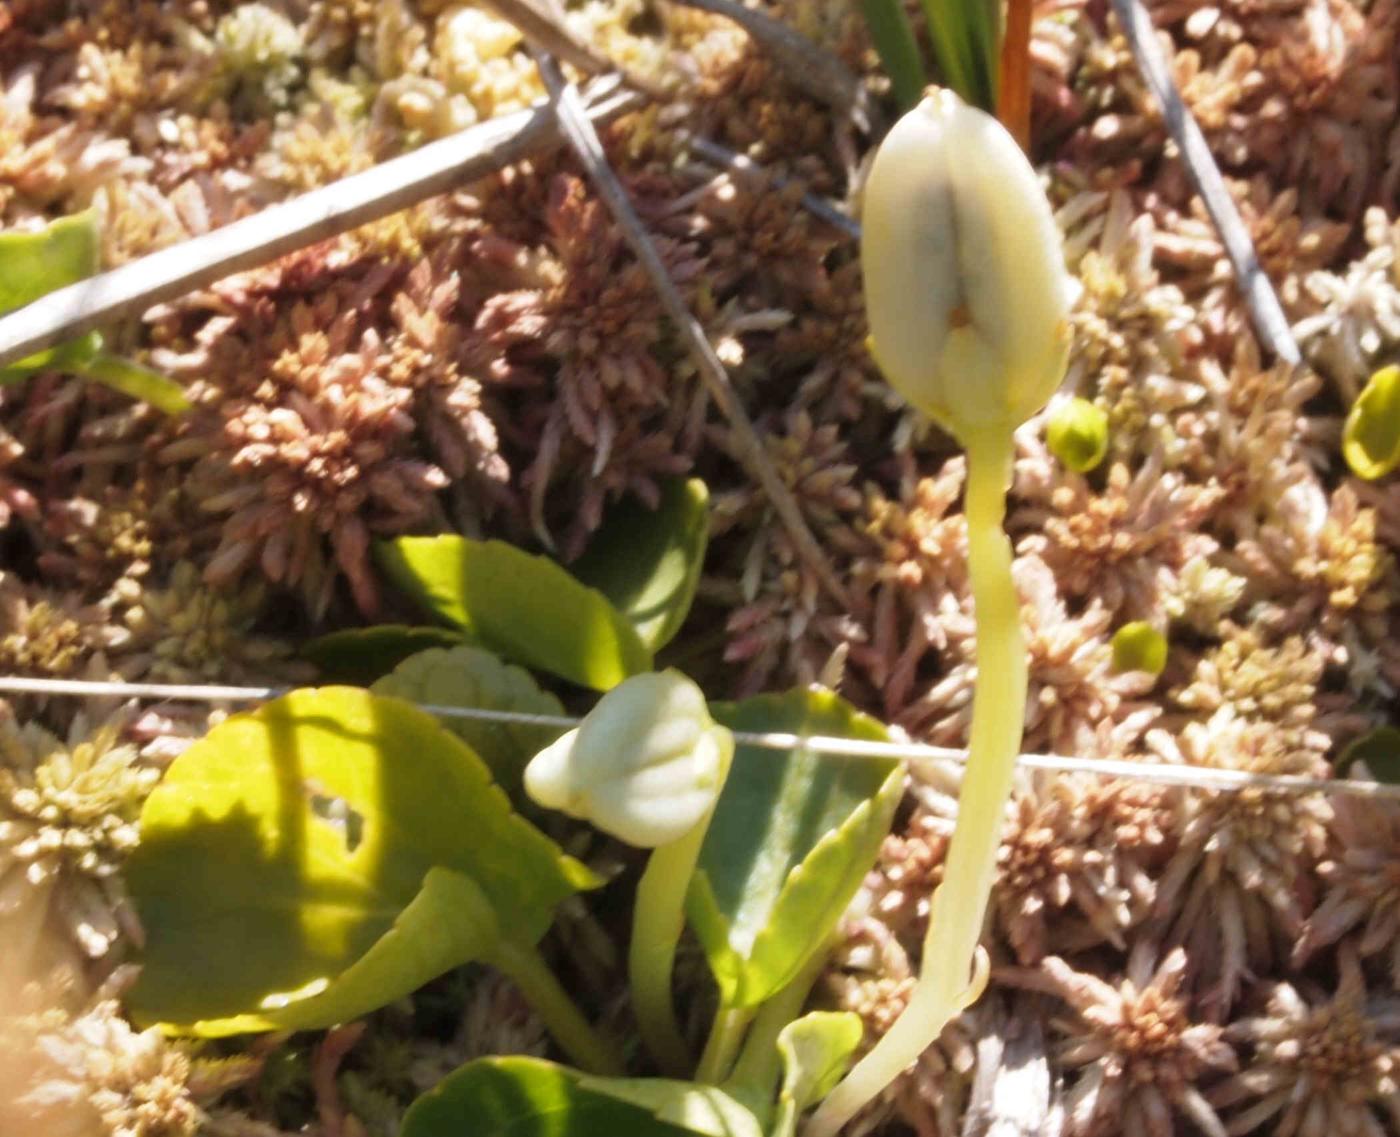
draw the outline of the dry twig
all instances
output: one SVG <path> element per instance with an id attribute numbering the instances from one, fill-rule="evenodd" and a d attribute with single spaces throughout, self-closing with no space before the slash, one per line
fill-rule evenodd
<path id="1" fill-rule="evenodd" d="M 757 42 L 770 52 L 790 82 L 810 96 L 833 107 L 841 117 L 850 120 L 863 131 L 871 130 L 870 108 L 867 93 L 857 77 L 834 55 L 821 49 L 786 25 L 762 12 L 748 7 L 736 0 L 679 0 L 681 4 L 725 17 L 739 24 Z"/>
<path id="2" fill-rule="evenodd" d="M 1228 254 L 1260 340 L 1277 358 L 1295 366 L 1301 361 L 1300 353 L 1275 291 L 1259 263 L 1254 246 L 1200 128 L 1181 97 L 1156 37 L 1155 29 L 1140 0 L 1113 0 L 1114 9 L 1142 74 L 1163 109 L 1165 122 L 1181 153 L 1183 161 Z"/>
<path id="3" fill-rule="evenodd" d="M 0 368 L 119 319 L 134 317 L 153 306 L 408 207 L 496 171 L 559 140 L 555 115 L 544 105 L 493 119 L 195 238 L 56 291 L 0 319 Z M 589 86 L 586 116 L 606 122 L 642 104 L 642 95 L 617 90 L 616 81 L 604 79 Z"/>

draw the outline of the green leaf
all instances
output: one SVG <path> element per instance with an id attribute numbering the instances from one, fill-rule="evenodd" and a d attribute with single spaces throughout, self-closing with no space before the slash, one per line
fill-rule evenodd
<path id="1" fill-rule="evenodd" d="M 581 1087 L 577 1073 L 541 1059 L 518 1057 L 477 1059 L 456 1071 L 412 1104 L 403 1119 L 399 1137 L 687 1137 L 692 1131 L 660 1120 L 647 1110 L 613 1096 Z"/>
<path id="2" fill-rule="evenodd" d="M 861 7 L 870 36 L 886 73 L 889 77 L 898 107 L 902 113 L 917 105 L 928 82 L 917 40 L 901 0 L 861 0 Z"/>
<path id="3" fill-rule="evenodd" d="M 725 1006 L 750 1007 L 760 1003 L 790 981 L 814 951 L 821 948 L 874 860 L 902 791 L 903 766 L 892 760 L 854 760 L 818 755 L 803 746 L 784 752 L 739 745 L 707 836 L 687 899 L 687 911 L 716 976 Z M 713 704 L 714 718 L 737 732 L 777 732 L 888 741 L 887 729 L 829 691 L 798 690 L 779 696 L 762 696 L 736 704 Z"/>
<path id="4" fill-rule="evenodd" d="M 584 1090 L 603 1094 L 644 1109 L 658 1120 L 707 1137 L 763 1137 L 762 1130 L 753 1114 L 718 1087 L 688 1082 L 655 1078 L 643 1079 L 610 1078 L 579 1076 L 578 1084 Z"/>
<path id="5" fill-rule="evenodd" d="M 102 340 L 98 332 L 90 332 L 85 335 L 36 353 L 0 369 L 0 386 L 10 385 L 28 378 L 38 372 L 48 370 L 75 371 L 93 360 L 100 352 Z"/>
<path id="6" fill-rule="evenodd" d="M 1390 784 L 1400 784 L 1400 731 L 1393 727 L 1383 726 L 1372 730 L 1354 740 L 1344 749 L 1337 762 L 1336 767 L 1338 776 L 1352 776 L 1351 767 L 1360 761 L 1373 780 Z"/>
<path id="7" fill-rule="evenodd" d="M 48 293 L 93 275 L 100 266 L 100 238 L 94 210 L 55 220 L 41 230 L 0 232 L 0 314 L 23 306 Z"/>
<path id="8" fill-rule="evenodd" d="M 464 643 L 464 636 L 459 632 L 441 628 L 400 625 L 378 625 L 337 631 L 311 640 L 302 647 L 300 655 L 318 667 L 322 677 L 329 682 L 368 685 L 388 673 L 410 656 L 434 647 L 451 647 Z"/>
<path id="9" fill-rule="evenodd" d="M 396 696 L 418 704 L 467 707 L 561 716 L 565 710 L 557 698 L 541 690 L 527 671 L 504 663 L 488 651 L 463 645 L 452 649 L 434 648 L 410 657 L 371 687 L 375 693 Z M 444 725 L 464 740 L 489 766 L 497 782 L 518 802 L 523 801 L 523 768 L 535 754 L 559 737 L 567 728 L 452 718 L 443 720 Z"/>
<path id="10" fill-rule="evenodd" d="M 322 1026 L 390 1002 L 417 987 L 455 951 L 475 951 L 481 942 L 441 916 L 444 901 L 469 911 L 477 891 L 514 941 L 532 944 L 547 929 L 556 902 L 597 880 L 510 808 L 479 757 L 431 716 L 401 701 L 346 687 L 299 691 L 224 722 L 177 759 L 142 810 L 142 840 L 129 862 L 127 877 L 147 934 L 144 968 L 129 1002 L 135 1016 L 215 1035 L 250 1029 L 248 1017 L 279 1024 L 277 1002 L 297 1027 Z M 415 934 L 434 919 L 445 924 L 439 940 L 423 940 Z"/>
<path id="11" fill-rule="evenodd" d="M 1001 32 L 1001 0 L 923 0 L 923 6 L 936 60 L 943 78 L 965 101 L 992 114 L 996 113 Z"/>
<path id="12" fill-rule="evenodd" d="M 212 1036 L 261 1031 L 314 1029 L 350 1021 L 422 986 L 462 963 L 488 956 L 500 937 L 499 922 L 490 902 L 470 878 L 447 868 L 430 868 L 418 894 L 397 916 L 391 928 L 337 978 L 316 980 L 295 991 L 271 993 L 263 997 L 256 1013 L 192 1023 L 193 1033 Z"/>
<path id="13" fill-rule="evenodd" d="M 1400 366 L 1388 366 L 1374 373 L 1350 410 L 1344 428 L 1342 450 L 1347 464 L 1356 475 L 1367 480 L 1375 480 L 1394 470 L 1400 463 Z"/>
<path id="14" fill-rule="evenodd" d="M 100 350 L 95 356 L 85 362 L 72 364 L 67 369 L 135 399 L 147 402 L 167 414 L 174 414 L 188 409 L 191 405 L 180 385 L 165 375 L 132 361 Z"/>
<path id="15" fill-rule="evenodd" d="M 794 1137 L 799 1115 L 831 1091 L 844 1074 L 852 1055 L 862 1039 L 863 1025 L 858 1015 L 848 1012 L 812 1012 L 785 1027 L 779 1035 L 777 1045 L 783 1061 L 784 1073 L 777 1118 L 770 1137 Z"/>
<path id="16" fill-rule="evenodd" d="M 472 635 L 484 646 L 513 661 L 598 690 L 608 690 L 627 677 L 651 669 L 652 655 L 627 619 L 600 592 L 581 583 L 556 563 L 498 541 L 480 541 L 454 536 L 424 538 L 407 537 L 376 544 L 376 557 L 391 579 L 432 614 Z"/>
<path id="17" fill-rule="evenodd" d="M 95 274 L 100 264 L 100 241 L 95 212 L 90 210 L 54 221 L 41 230 L 0 232 L 0 315 L 23 306 L 48 293 Z M 93 359 L 101 347 L 101 337 L 94 331 L 38 353 L 0 369 L 0 385 L 19 381 L 41 370 L 69 368 Z"/>
<path id="18" fill-rule="evenodd" d="M 92 276 L 100 266 L 100 239 L 94 210 L 57 220 L 37 232 L 0 232 L 0 314 L 29 304 L 48 293 Z M 164 375 L 101 350 L 102 340 L 98 332 L 90 332 L 0 368 L 0 386 L 16 382 L 42 370 L 62 370 L 89 378 L 137 399 L 145 400 L 166 413 L 176 413 L 190 406 L 180 386 Z"/>
<path id="19" fill-rule="evenodd" d="M 708 491 L 701 479 L 672 479 L 664 485 L 659 506 L 654 510 L 635 500 L 628 500 L 610 510 L 583 556 L 572 566 L 574 574 L 585 584 L 597 589 L 632 623 L 643 643 L 654 652 L 670 641 L 681 628 L 693 600 L 704 559 L 709 530 Z"/>

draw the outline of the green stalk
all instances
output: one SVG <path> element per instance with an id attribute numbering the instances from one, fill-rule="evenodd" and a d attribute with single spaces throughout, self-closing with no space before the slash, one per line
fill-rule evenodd
<path id="1" fill-rule="evenodd" d="M 927 78 L 919 47 L 901 0 L 861 0 L 862 11 L 873 43 L 889 78 L 901 113 L 917 104 L 927 83 Z"/>
<path id="2" fill-rule="evenodd" d="M 725 1083 L 725 1088 L 741 1101 L 762 1101 L 770 1106 L 779 1082 L 782 1062 L 777 1046 L 780 1032 L 800 1016 L 811 990 L 826 965 L 833 944 L 827 942 L 814 952 L 794 978 L 760 1007 L 732 1071 Z"/>
<path id="3" fill-rule="evenodd" d="M 994 878 L 1004 810 L 1021 741 L 1027 688 L 1027 668 L 1019 622 L 1019 604 L 1011 572 L 1012 550 L 1002 527 L 1012 454 L 1011 431 L 991 431 L 966 438 L 968 473 L 965 500 L 970 572 L 975 607 L 977 672 L 969 759 L 961 789 L 957 822 L 945 862 L 944 882 L 933 896 L 919 979 L 905 1009 L 888 1032 L 828 1096 L 810 1120 L 805 1137 L 832 1137 L 863 1105 L 875 1097 L 932 1043 L 956 1014 L 981 992 L 973 975 L 984 916 Z"/>
<path id="4" fill-rule="evenodd" d="M 626 1074 L 624 1062 L 615 1047 L 592 1027 L 534 946 L 502 939 L 484 960 L 497 968 L 515 982 L 531 1007 L 540 1017 L 551 1035 L 573 1064 L 586 1072 L 601 1076 L 620 1077 Z"/>
<path id="5" fill-rule="evenodd" d="M 676 1020 L 672 992 L 672 977 L 678 941 L 683 927 L 685 895 L 708 829 L 708 816 L 681 839 L 653 850 L 637 890 L 628 964 L 633 1006 L 641 1039 L 663 1072 L 669 1077 L 683 1078 L 691 1071 L 693 1059 Z"/>
<path id="6" fill-rule="evenodd" d="M 722 1082 L 729 1073 L 748 1027 L 754 1015 L 754 1009 L 746 1007 L 736 1008 L 722 1006 L 717 1013 L 694 1080 L 699 1083 L 717 1085 Z"/>

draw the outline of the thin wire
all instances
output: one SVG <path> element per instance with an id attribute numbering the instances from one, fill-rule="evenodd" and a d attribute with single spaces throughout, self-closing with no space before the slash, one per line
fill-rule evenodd
<path id="1" fill-rule="evenodd" d="M 1376 799 L 1400 800 L 1400 786 L 1371 781 L 1263 774 L 1183 764 L 1078 757 L 1052 754 L 1021 754 L 1017 764 L 1023 768 L 1072 773 L 1085 773 L 1124 780 L 1224 792 L 1258 789 L 1287 794 L 1332 793 Z M 213 685 L 195 685 L 0 677 L 0 693 L 212 702 L 261 702 L 287 693 L 293 688 Z M 967 762 L 967 751 L 911 742 L 886 742 L 778 732 L 735 731 L 736 743 L 779 752 L 802 748 L 811 753 L 852 759 Z M 569 729 L 578 726 L 582 720 L 574 716 L 539 714 L 489 708 L 417 703 L 420 708 L 439 717 Z"/>

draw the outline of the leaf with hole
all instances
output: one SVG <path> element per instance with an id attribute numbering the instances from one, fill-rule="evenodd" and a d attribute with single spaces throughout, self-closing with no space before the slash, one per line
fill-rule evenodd
<path id="1" fill-rule="evenodd" d="M 607 1080 L 585 1079 L 570 1069 L 540 1059 L 519 1057 L 477 1059 L 453 1073 L 412 1104 L 403 1119 L 399 1137 L 636 1137 L 689 1137 L 698 1131 L 659 1119 L 651 1109 L 584 1085 Z M 734 1130 L 733 1137 L 752 1137 L 749 1129 Z M 699 1131 L 717 1137 L 711 1129 Z"/>
<path id="2" fill-rule="evenodd" d="M 903 766 L 894 760 L 851 760 L 819 755 L 802 746 L 783 752 L 740 744 L 713 818 L 687 898 L 687 911 L 719 983 L 722 1003 L 730 1007 L 755 1007 L 785 985 L 824 943 L 874 860 L 903 789 Z M 829 691 L 799 690 L 711 707 L 717 721 L 737 732 L 775 732 L 887 741 L 887 729 Z"/>
<path id="3" fill-rule="evenodd" d="M 371 687 L 375 693 L 394 696 L 422 705 L 464 707 L 542 715 L 563 716 L 564 708 L 556 697 L 542 690 L 526 670 L 507 664 L 485 649 L 463 646 L 450 649 L 433 648 L 410 657 Z M 444 725 L 464 740 L 489 766 L 497 782 L 517 802 L 524 802 L 522 773 L 531 758 L 565 732 L 563 727 L 496 722 L 454 717 L 442 719 Z"/>
<path id="4" fill-rule="evenodd" d="M 652 668 L 652 655 L 631 624 L 603 594 L 579 581 L 558 564 L 499 541 L 478 541 L 453 535 L 427 538 L 407 537 L 376 544 L 376 557 L 392 581 L 435 617 L 468 633 L 482 645 L 512 661 L 599 690 L 608 690 L 626 677 Z"/>
<path id="5" fill-rule="evenodd" d="M 368 685 L 388 674 L 409 657 L 435 647 L 449 648 L 465 643 L 465 635 L 447 628 L 387 624 L 337 631 L 312 639 L 301 648 L 300 655 L 318 668 L 325 682 Z"/>
<path id="6" fill-rule="evenodd" d="M 708 490 L 701 479 L 670 479 L 663 486 L 659 505 L 654 510 L 631 498 L 609 510 L 585 553 L 571 567 L 579 580 L 603 593 L 633 625 L 644 644 L 653 651 L 659 650 L 678 633 L 691 606 L 703 564 L 709 531 Z"/>
<path id="7" fill-rule="evenodd" d="M 798 1118 L 804 1110 L 822 1099 L 842 1077 L 863 1036 L 863 1025 L 859 1016 L 848 1012 L 812 1012 L 791 1023 L 780 1032 L 777 1045 L 782 1058 L 784 1071 L 777 1118 L 769 1137 L 795 1137 Z"/>
<path id="8" fill-rule="evenodd" d="M 352 687 L 297 691 L 225 722 L 177 758 L 142 810 L 142 840 L 128 865 L 128 880 L 147 935 L 144 968 L 128 1002 L 135 1017 L 214 1036 L 252 1029 L 324 1026 L 363 1014 L 408 993 L 435 975 L 477 956 L 491 935 L 488 921 L 464 915 L 493 911 L 503 936 L 531 945 L 544 933 L 558 901 L 598 882 L 592 874 L 512 810 L 478 755 L 430 715 L 408 704 Z"/>

